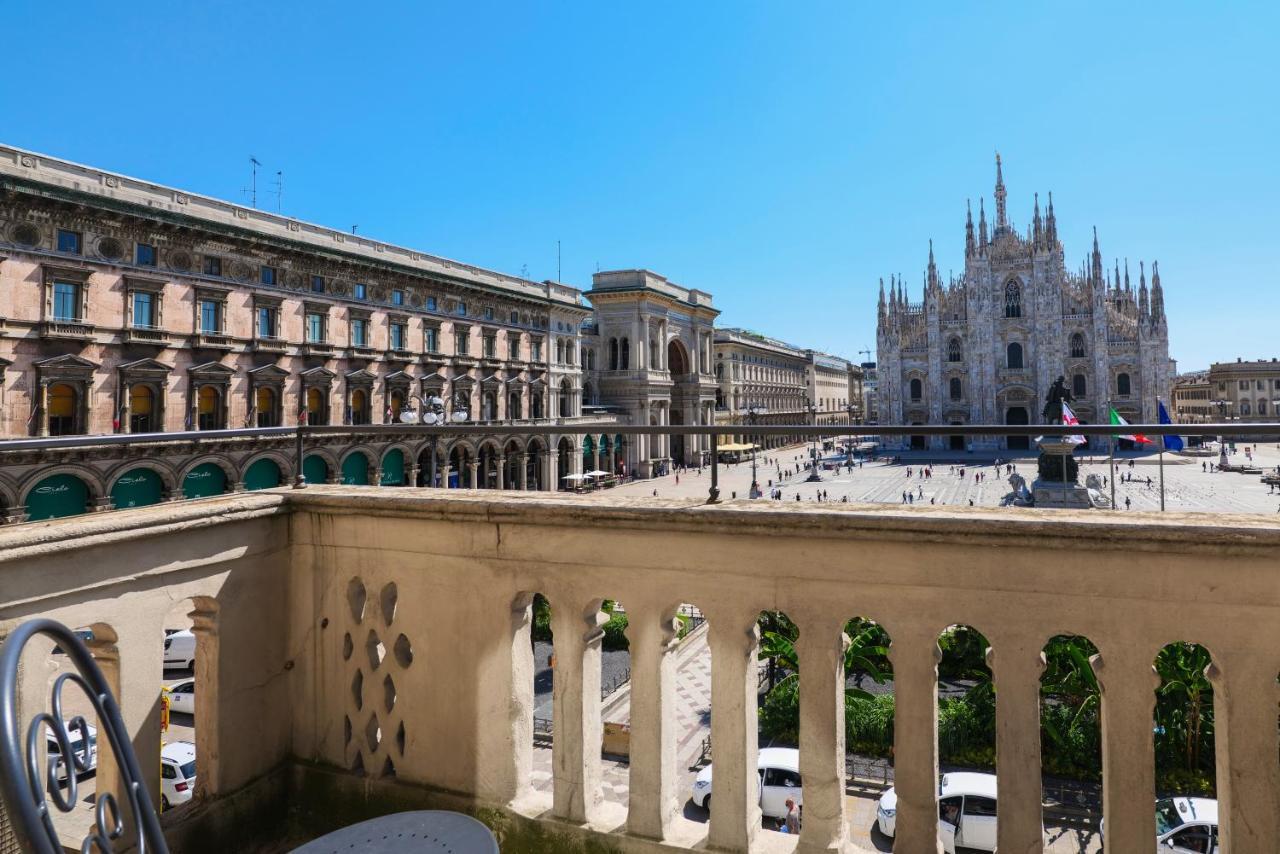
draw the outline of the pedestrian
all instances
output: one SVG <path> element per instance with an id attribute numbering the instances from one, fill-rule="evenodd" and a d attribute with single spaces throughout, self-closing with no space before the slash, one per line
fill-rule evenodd
<path id="1" fill-rule="evenodd" d="M 908 493 L 908 500 L 909 504 L 914 504 L 915 497 L 913 493 Z"/>
<path id="2" fill-rule="evenodd" d="M 678 471 L 675 475 L 675 485 L 679 485 L 680 479 L 680 477 Z"/>
<path id="3" fill-rule="evenodd" d="M 793 798 L 786 798 L 785 805 L 787 810 L 784 821 L 783 832 L 790 834 L 800 834 L 800 815 L 795 802 Z"/>
<path id="4" fill-rule="evenodd" d="M 907 503 L 907 495 L 906 491 L 903 491 L 902 496 L 902 503 L 905 504 Z"/>
<path id="5" fill-rule="evenodd" d="M 1125 502 L 1126 510 L 1129 510 L 1131 507 L 1131 500 L 1127 495 L 1125 498 Z"/>
<path id="6" fill-rule="evenodd" d="M 969 499 L 968 502 L 969 506 L 974 506 L 974 502 L 973 499 Z"/>
<path id="7" fill-rule="evenodd" d="M 658 490 L 655 488 L 653 491 L 653 497 L 657 497 L 658 493 Z"/>
<path id="8" fill-rule="evenodd" d="M 1204 472 L 1207 470 L 1205 462 L 1202 462 L 1202 472 Z"/>

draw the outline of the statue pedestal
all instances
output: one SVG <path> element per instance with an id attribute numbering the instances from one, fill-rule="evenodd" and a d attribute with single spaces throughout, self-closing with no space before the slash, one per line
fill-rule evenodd
<path id="1" fill-rule="evenodd" d="M 1039 443 L 1041 450 L 1039 465 L 1040 476 L 1031 484 L 1030 490 L 1037 508 L 1062 508 L 1089 509 L 1096 506 L 1087 487 L 1081 485 L 1076 481 L 1078 469 L 1073 456 L 1076 445 L 1054 437 L 1043 439 Z M 1066 467 L 1066 480 L 1062 479 L 1064 463 Z"/>

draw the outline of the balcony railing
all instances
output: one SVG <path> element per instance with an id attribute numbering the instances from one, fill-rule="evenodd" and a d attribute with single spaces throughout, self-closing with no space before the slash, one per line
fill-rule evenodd
<path id="1" fill-rule="evenodd" d="M 46 339 L 75 339 L 82 340 L 92 338 L 95 328 L 93 324 L 76 320 L 51 320 L 43 322 L 40 326 L 40 337 Z"/>
<path id="2" fill-rule="evenodd" d="M 0 530 L 0 569 L 19 592 L 0 600 L 7 621 L 51 613 L 70 625 L 94 627 L 94 649 L 115 689 L 148 786 L 160 790 L 158 687 L 140 674 L 160 672 L 159 636 L 175 595 L 188 597 L 197 643 L 195 738 L 200 807 L 163 816 L 174 851 L 207 834 L 219 816 L 241 850 L 275 841 L 251 836 L 278 825 L 281 802 L 318 832 L 339 803 L 342 822 L 364 811 L 466 804 L 507 827 L 503 851 L 521 852 L 521 827 L 563 836 L 568 845 L 645 852 L 679 849 L 792 850 L 760 826 L 757 695 L 760 611 L 783 611 L 798 626 L 800 763 L 805 811 L 800 843 L 807 850 L 843 850 L 850 838 L 844 742 L 844 625 L 854 615 L 875 620 L 892 638 L 897 852 L 938 851 L 938 636 L 951 625 L 971 625 L 986 635 L 995 689 L 999 851 L 1043 851 L 1040 722 L 1042 649 L 1055 634 L 1081 635 L 1097 646 L 1106 850 L 1143 853 L 1155 847 L 1152 659 L 1171 640 L 1195 641 L 1211 651 L 1221 851 L 1271 852 L 1280 833 L 1276 678 L 1280 665 L 1280 587 L 1275 581 L 1280 522 L 1270 517 L 1142 519 L 1068 510 L 1057 516 L 929 507 L 907 510 L 809 504 L 784 507 L 743 501 L 711 509 L 693 501 L 564 497 L 330 486 L 239 495 Z M 677 765 L 676 615 L 682 603 L 698 605 L 707 620 L 715 805 L 706 824 L 685 818 L 685 769 Z M 631 650 L 630 763 L 625 804 L 606 804 L 602 795 L 601 675 L 603 596 L 625 604 Z M 556 661 L 551 728 L 534 719 L 533 594 L 550 602 Z M 535 740 L 550 745 L 550 792 L 534 788 Z M 116 791 L 121 776 L 100 753 L 97 790 Z M 20 692 L 20 721 L 43 691 Z"/>
<path id="3" fill-rule="evenodd" d="M 332 343 L 321 341 L 307 341 L 302 346 L 301 351 L 304 356 L 331 356 L 334 352 L 334 347 Z"/>
<path id="4" fill-rule="evenodd" d="M 165 329 L 153 327 L 133 326 L 126 329 L 124 335 L 124 344 L 144 344 L 162 346 L 167 346 L 169 342 L 169 333 Z"/>
<path id="5" fill-rule="evenodd" d="M 199 332 L 192 338 L 192 347 L 199 349 L 212 349 L 231 350 L 235 345 L 234 339 L 229 335 L 219 332 Z"/>
<path id="6" fill-rule="evenodd" d="M 287 348 L 287 341 L 281 338 L 272 336 L 259 336 L 253 340 L 253 349 L 258 352 L 262 352 L 283 353 Z"/>

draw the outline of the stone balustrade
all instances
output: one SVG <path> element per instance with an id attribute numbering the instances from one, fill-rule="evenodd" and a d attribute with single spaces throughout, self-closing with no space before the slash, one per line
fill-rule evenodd
<path id="1" fill-rule="evenodd" d="M 849 851 L 845 806 L 843 626 L 854 615 L 877 620 L 890 635 L 896 703 L 895 770 L 899 798 L 895 852 L 937 852 L 937 636 L 952 624 L 971 625 L 988 637 L 996 690 L 1000 852 L 1042 851 L 1039 721 L 1041 650 L 1057 634 L 1088 636 L 1099 651 L 1107 851 L 1151 851 L 1154 838 L 1153 661 L 1160 648 L 1174 640 L 1201 643 L 1212 653 L 1222 851 L 1272 852 L 1280 835 L 1280 690 L 1280 524 L 1268 517 L 1158 515 L 734 502 L 712 507 L 686 502 L 513 493 L 310 486 L 0 530 L 0 630 L 34 614 L 113 629 L 101 637 L 144 768 L 155 768 L 160 617 L 187 596 L 199 635 L 197 759 L 205 808 L 169 826 L 186 839 L 216 819 L 221 798 L 277 783 L 280 764 L 326 765 L 365 776 L 365 783 L 492 807 L 582 841 L 591 838 L 626 851 L 663 851 L 699 846 L 731 851 L 790 850 L 791 841 L 760 829 L 756 774 L 757 616 L 761 610 L 784 610 L 799 628 L 801 767 L 806 811 L 797 851 Z M 716 795 L 709 825 L 685 820 L 676 758 L 675 615 L 682 602 L 697 605 L 708 618 Z M 604 598 L 625 603 L 632 654 L 630 790 L 626 808 L 601 798 L 599 681 Z M 550 797 L 532 788 L 534 705 L 531 602 L 536 592 L 551 603 L 555 644 L 553 780 Z M 43 672 L 32 671 L 23 703 L 39 701 Z"/>

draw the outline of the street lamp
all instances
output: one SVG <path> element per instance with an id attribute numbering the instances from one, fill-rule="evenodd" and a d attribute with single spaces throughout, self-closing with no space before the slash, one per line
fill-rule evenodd
<path id="1" fill-rule="evenodd" d="M 812 438 L 811 459 L 811 470 L 810 475 L 806 478 L 806 482 L 821 482 L 821 477 L 818 470 L 817 434 L 813 434 Z M 817 408 L 815 403 L 810 401 L 807 406 L 810 418 L 810 425 L 816 425 L 816 416 Z"/>
<path id="2" fill-rule="evenodd" d="M 755 443 L 756 436 L 752 434 L 752 448 L 751 452 L 752 472 L 752 479 L 749 494 L 749 498 L 754 499 L 759 498 L 762 494 L 758 484 L 757 475 L 756 442 Z M 754 404 L 749 404 L 747 410 L 748 421 L 750 425 L 754 426 L 758 415 L 765 411 L 762 407 Z"/>
<path id="3" fill-rule="evenodd" d="M 847 463 L 851 466 L 853 461 L 853 455 L 854 437 L 851 430 L 847 439 L 846 444 Z M 848 403 L 845 408 L 846 408 L 848 423 L 851 427 L 853 424 L 853 415 L 855 407 L 852 403 Z"/>
<path id="4" fill-rule="evenodd" d="M 1224 436 L 1220 434 L 1218 438 L 1220 446 L 1220 454 L 1218 466 L 1220 470 L 1229 464 Z M 1232 401 L 1225 399 L 1218 399 L 1211 402 L 1218 407 L 1220 414 L 1220 421 L 1224 423 L 1227 419 L 1226 410 L 1232 405 Z"/>

